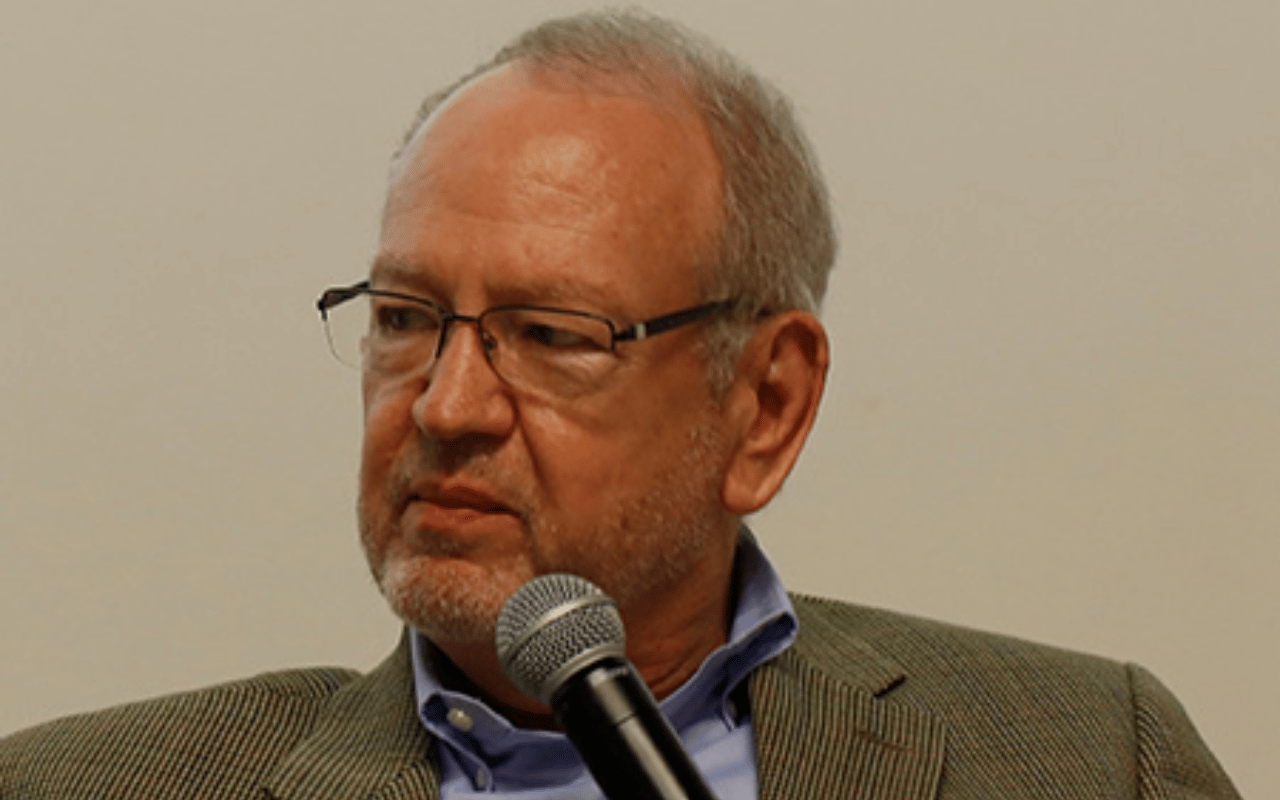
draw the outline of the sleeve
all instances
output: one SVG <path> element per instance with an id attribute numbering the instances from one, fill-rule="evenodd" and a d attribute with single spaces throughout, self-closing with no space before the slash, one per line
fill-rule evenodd
<path id="1" fill-rule="evenodd" d="M 1153 675 L 1137 665 L 1127 665 L 1134 707 L 1137 748 L 1136 759 L 1138 797 L 1142 800 L 1240 800 L 1240 796 L 1227 775 L 1202 739 L 1179 702 Z"/>

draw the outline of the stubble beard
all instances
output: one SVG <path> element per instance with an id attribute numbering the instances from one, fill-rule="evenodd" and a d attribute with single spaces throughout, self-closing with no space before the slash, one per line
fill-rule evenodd
<path id="1" fill-rule="evenodd" d="M 362 545 L 375 582 L 394 614 L 438 644 L 493 645 L 497 616 L 503 603 L 515 589 L 535 576 L 532 565 L 522 559 L 482 565 L 469 561 L 463 547 L 452 547 L 446 538 L 432 540 L 430 553 L 406 552 L 398 530 L 401 501 L 406 491 L 402 486 L 392 486 L 366 506 L 370 499 L 361 494 L 359 513 Z M 469 459 L 466 472 L 498 486 L 513 486 L 512 481 L 492 467 L 491 460 L 482 455 Z M 510 498 L 528 530 L 537 530 L 528 500 Z M 384 512 L 391 508 L 391 517 Z"/>
<path id="2" fill-rule="evenodd" d="M 690 577 L 709 548 L 726 534 L 726 518 L 719 497 L 727 454 L 714 415 L 708 411 L 690 431 L 683 456 L 648 489 L 618 502 L 593 536 L 571 539 L 531 501 L 520 512 L 527 525 L 526 558 L 496 567 L 482 567 L 460 559 L 446 569 L 440 560 L 450 558 L 450 553 L 393 555 L 394 530 L 374 531 L 376 517 L 362 493 L 360 504 L 361 539 L 375 582 L 395 614 L 439 645 L 492 645 L 498 616 L 509 595 L 534 577 L 551 572 L 571 572 L 598 584 L 623 610 L 668 591 Z M 515 483 L 483 465 L 474 465 L 508 486 Z M 382 524 L 393 528 L 397 521 L 393 517 Z"/>

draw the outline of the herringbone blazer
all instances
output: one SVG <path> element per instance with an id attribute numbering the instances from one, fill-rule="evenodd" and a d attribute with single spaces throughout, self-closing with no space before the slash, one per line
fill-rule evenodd
<path id="1" fill-rule="evenodd" d="M 796 596 L 801 631 L 795 646 L 751 675 L 750 693 L 757 743 L 760 793 L 762 800 L 1074 798 L 1234 798 L 1235 791 L 1172 695 L 1140 668 L 881 611 Z M 438 780 L 431 739 L 416 717 L 407 645 L 366 676 L 333 668 L 283 672 L 49 723 L 0 741 L 0 795 L 4 800 L 166 798 L 318 800 L 438 798 Z"/>

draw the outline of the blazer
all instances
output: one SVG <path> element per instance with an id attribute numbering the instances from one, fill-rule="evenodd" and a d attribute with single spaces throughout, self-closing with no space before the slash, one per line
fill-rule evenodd
<path id="1" fill-rule="evenodd" d="M 1236 792 L 1173 696 L 1142 668 L 943 624 L 827 600 L 794 596 L 801 627 L 795 646 L 752 673 L 749 684 L 761 800 L 1028 798 L 1238 798 Z M 334 667 L 287 671 L 47 723 L 0 740 L 0 797 L 5 800 L 162 798 L 323 800 L 438 798 L 438 775 L 431 738 L 417 718 L 406 639 L 391 656 L 367 676 Z"/>

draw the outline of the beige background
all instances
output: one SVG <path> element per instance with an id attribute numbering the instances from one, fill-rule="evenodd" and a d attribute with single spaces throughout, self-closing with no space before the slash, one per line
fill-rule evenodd
<path id="1" fill-rule="evenodd" d="M 1280 738 L 1280 592 L 1276 587 L 1280 501 L 1280 11 L 1274 1 L 869 2 L 663 0 L 654 6 L 712 34 L 793 94 L 828 170 L 845 244 L 827 308 L 837 366 L 816 436 L 783 498 L 755 522 L 790 586 L 1140 661 L 1174 687 L 1248 797 L 1280 796 L 1273 751 Z M 576 4 L 509 0 L 491 3 L 135 0 L 57 3 L 7 0 L 0 13 L 0 267 L 2 271 L 0 448 L 0 733 L 59 715 L 292 664 L 373 665 L 394 642 L 397 627 L 365 577 L 350 510 L 360 421 L 354 377 L 328 358 L 311 302 L 322 286 L 359 277 L 373 248 L 385 160 L 422 95 L 473 64 L 529 21 Z"/>

